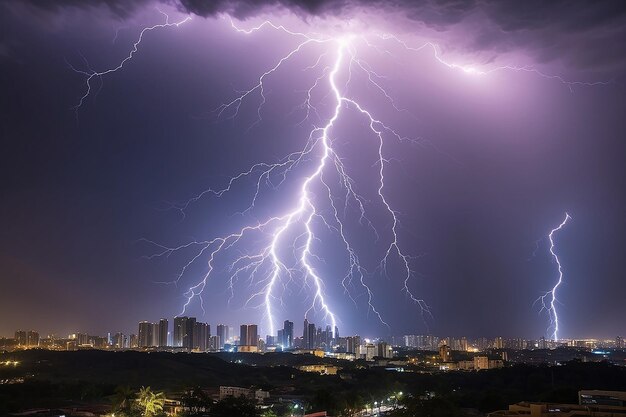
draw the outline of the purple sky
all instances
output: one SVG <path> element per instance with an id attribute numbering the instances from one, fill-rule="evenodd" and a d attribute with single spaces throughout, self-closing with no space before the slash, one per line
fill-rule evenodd
<path id="1" fill-rule="evenodd" d="M 267 78 L 262 122 L 255 124 L 260 95 L 250 94 L 234 119 L 216 116 L 214 109 L 238 96 L 303 40 L 269 27 L 249 35 L 233 30 L 227 15 L 247 30 L 266 20 L 325 39 L 355 34 L 354 50 L 393 103 L 356 68 L 348 84 L 348 66 L 337 74 L 343 92 L 411 141 L 385 140 L 385 196 L 399 215 L 398 242 L 413 257 L 409 290 L 430 305 L 433 317 L 425 320 L 403 289 L 402 266 L 397 257 L 390 262 L 388 278 L 375 270 L 390 241 L 391 219 L 377 195 L 377 141 L 355 109 L 345 111 L 333 130 L 334 146 L 364 199 L 380 237 L 358 224 L 354 206 L 345 215 L 346 230 L 369 274 L 364 279 L 374 294 L 372 303 L 390 327 L 384 326 L 368 306 L 365 288 L 354 284 L 351 301 L 341 284 L 347 265 L 338 236 L 319 226 L 316 267 L 324 279 L 325 298 L 337 316 L 341 334 L 359 333 L 365 336 L 432 332 L 441 335 L 540 337 L 547 334 L 548 318 L 531 304 L 555 283 L 556 273 L 545 237 L 567 212 L 574 218 L 556 239 L 566 279 L 559 291 L 562 337 L 610 337 L 625 333 L 624 271 L 625 225 L 624 116 L 625 12 L 618 2 L 533 2 L 521 4 L 490 2 L 355 2 L 322 1 L 306 7 L 295 1 L 135 2 L 130 10 L 123 1 L 68 2 L 0 2 L 0 92 L 0 131 L 3 138 L 0 226 L 0 335 L 11 335 L 16 328 L 33 328 L 45 333 L 136 331 L 135 322 L 177 315 L 185 301 L 183 293 L 206 272 L 206 258 L 191 266 L 178 286 L 154 283 L 172 280 L 194 253 L 186 250 L 166 258 L 144 259 L 157 250 L 141 241 L 142 237 L 170 247 L 227 234 L 294 206 L 294 196 L 319 157 L 319 148 L 276 190 L 265 187 L 254 210 L 245 216 L 233 215 L 249 206 L 255 182 L 245 180 L 222 198 L 206 197 L 191 205 L 184 219 L 167 202 L 185 201 L 209 188 L 223 188 L 231 177 L 259 162 L 273 162 L 303 148 L 312 126 L 324 125 L 335 108 L 323 68 L 336 62 L 337 43 L 310 44 Z M 211 323 L 259 322 L 267 330 L 263 309 L 243 307 L 248 296 L 264 286 L 241 278 L 230 301 L 225 269 L 232 257 L 263 245 L 259 235 L 219 260 L 203 296 L 206 317 L 195 300 L 187 312 Z M 85 77 L 68 67 L 99 71 L 116 66 L 127 55 L 142 28 L 163 22 L 157 6 L 176 21 L 193 16 L 185 25 L 148 31 L 137 53 L 120 71 L 92 80 L 93 90 L 76 114 L 72 108 L 85 92 Z M 311 292 L 296 281 L 285 290 L 284 304 L 276 303 L 276 321 L 294 320 L 298 332 Z M 321 116 L 307 119 L 300 105 L 318 76 L 322 80 L 312 96 Z M 323 186 L 312 187 L 321 211 L 331 209 L 323 200 Z M 387 35 L 392 34 L 413 49 L 430 42 L 438 46 L 410 51 Z M 313 313 L 311 319 L 320 325 L 328 321 Z"/>

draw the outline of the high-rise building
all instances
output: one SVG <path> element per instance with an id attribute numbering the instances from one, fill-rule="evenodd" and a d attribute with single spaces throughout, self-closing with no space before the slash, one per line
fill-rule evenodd
<path id="1" fill-rule="evenodd" d="M 129 347 L 132 348 L 137 348 L 138 346 L 138 336 L 134 334 L 131 334 L 129 337 Z"/>
<path id="2" fill-rule="evenodd" d="M 181 316 L 174 318 L 174 330 L 173 343 L 174 347 L 181 347 L 189 349 L 194 349 L 194 333 L 196 320 L 197 319 L 193 317 Z"/>
<path id="3" fill-rule="evenodd" d="M 450 359 L 450 353 L 451 351 L 450 347 L 444 344 L 445 345 L 441 345 L 439 349 L 439 355 L 443 363 L 444 362 L 448 362 Z"/>
<path id="4" fill-rule="evenodd" d="M 245 324 L 240 326 L 240 337 L 239 346 L 257 346 L 259 341 L 257 330 L 257 325 L 251 324 Z"/>
<path id="5" fill-rule="evenodd" d="M 118 331 L 113 338 L 113 345 L 114 347 L 120 349 L 129 347 L 127 345 L 128 342 L 126 337 L 123 333 L 119 332 Z"/>
<path id="6" fill-rule="evenodd" d="M 219 347 L 216 349 L 223 349 L 224 345 L 228 341 L 229 337 L 229 327 L 223 324 L 218 324 L 217 327 L 217 335 L 219 338 Z"/>
<path id="7" fill-rule="evenodd" d="M 78 333 L 75 335 L 75 339 L 76 341 L 78 346 L 85 346 L 90 345 L 89 336 L 88 334 L 84 333 Z"/>
<path id="8" fill-rule="evenodd" d="M 314 323 L 309 323 L 308 326 L 308 345 L 305 347 L 308 349 L 313 349 L 318 346 L 317 345 L 317 334 L 316 327 Z"/>
<path id="9" fill-rule="evenodd" d="M 538 348 L 541 349 L 547 349 L 548 347 L 547 341 L 546 341 L 545 337 L 542 336 L 539 340 L 538 344 Z"/>
<path id="10" fill-rule="evenodd" d="M 377 356 L 383 358 L 392 358 L 393 356 L 393 351 L 392 347 L 385 342 L 381 342 L 377 344 Z"/>
<path id="11" fill-rule="evenodd" d="M 40 337 L 38 332 L 34 331 L 30 330 L 32 331 L 27 331 L 27 346 L 30 347 L 35 347 L 39 346 L 39 341 Z"/>
<path id="12" fill-rule="evenodd" d="M 187 317 L 184 323 L 184 331 L 182 339 L 182 347 L 189 349 L 194 349 L 194 332 L 196 325 L 196 317 Z"/>
<path id="13" fill-rule="evenodd" d="M 306 349 L 310 348 L 309 326 L 309 324 L 308 319 L 304 318 L 303 330 L 302 347 Z"/>
<path id="14" fill-rule="evenodd" d="M 161 347 L 165 347 L 168 346 L 168 320 L 163 318 L 159 320 L 158 333 L 158 341 L 157 346 Z"/>
<path id="15" fill-rule="evenodd" d="M 497 349 L 502 349 L 504 348 L 504 344 L 503 339 L 502 337 L 496 337 L 494 341 L 494 348 Z"/>
<path id="16" fill-rule="evenodd" d="M 152 346 L 152 340 L 153 324 L 147 321 L 143 321 L 139 323 L 138 336 L 138 347 L 148 347 Z M 81 345 L 80 340 L 78 345 Z"/>
<path id="17" fill-rule="evenodd" d="M 194 322 L 193 339 L 193 344 L 192 348 L 203 352 L 209 350 L 210 326 L 206 323 L 198 322 Z"/>
<path id="18" fill-rule="evenodd" d="M 21 347 L 35 347 L 39 346 L 39 333 L 31 330 L 26 331 L 19 330 L 15 332 L 15 340 L 17 344 Z"/>
<path id="19" fill-rule="evenodd" d="M 214 336 L 210 336 L 209 343 L 209 349 L 212 351 L 216 351 L 220 349 L 221 349 L 220 346 L 221 343 L 220 338 L 218 335 L 212 335 Z M 223 343 L 222 346 L 223 348 Z"/>
<path id="20" fill-rule="evenodd" d="M 292 348 L 293 346 L 293 333 L 294 323 L 288 320 L 285 320 L 284 323 L 283 327 L 282 344 L 284 348 Z M 281 340 L 280 337 L 279 340 Z"/>
<path id="21" fill-rule="evenodd" d="M 284 329 L 278 329 L 276 340 L 276 344 L 280 345 L 282 348 L 286 348 L 285 342 Z"/>
<path id="22" fill-rule="evenodd" d="M 464 351 L 468 351 L 468 342 L 466 337 L 462 337 L 460 341 L 460 345 L 461 349 L 459 350 Z"/>
<path id="23" fill-rule="evenodd" d="M 323 344 L 326 349 L 327 350 L 331 349 L 333 336 L 332 331 L 332 327 L 329 325 L 327 325 L 325 331 L 323 335 L 323 342 L 319 344 Z"/>
<path id="24" fill-rule="evenodd" d="M 27 332 L 25 331 L 19 330 L 15 332 L 15 339 L 16 343 L 20 346 L 25 347 L 27 346 Z"/>
<path id="25" fill-rule="evenodd" d="M 360 336 L 349 336 L 345 338 L 346 340 L 346 352 L 349 353 L 358 354 L 359 352 L 359 347 L 361 343 Z"/>
<path id="26" fill-rule="evenodd" d="M 154 347 L 159 346 L 159 323 L 152 323 L 151 343 L 150 346 Z"/>
<path id="27" fill-rule="evenodd" d="M 179 317 L 174 317 L 174 326 L 173 347 L 183 347 L 183 336 L 185 332 L 185 323 L 188 317 L 184 316 Z"/>

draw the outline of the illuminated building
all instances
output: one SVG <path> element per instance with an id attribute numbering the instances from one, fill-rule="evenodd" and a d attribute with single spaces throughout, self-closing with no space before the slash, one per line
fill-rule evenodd
<path id="1" fill-rule="evenodd" d="M 283 347 L 288 348 L 292 348 L 293 346 L 293 331 L 294 323 L 288 320 L 284 321 L 282 336 L 283 334 L 282 343 Z"/>
<path id="2" fill-rule="evenodd" d="M 223 346 L 223 344 L 220 338 L 220 336 L 216 335 L 214 335 L 209 337 L 209 348 L 211 351 L 215 351 L 220 350 Z"/>
<path id="3" fill-rule="evenodd" d="M 154 347 L 159 346 L 159 323 L 152 323 L 151 340 L 150 346 Z"/>
<path id="4" fill-rule="evenodd" d="M 138 339 L 137 335 L 133 334 L 132 333 L 129 337 L 129 346 L 130 348 L 134 348 L 138 347 Z"/>
<path id="5" fill-rule="evenodd" d="M 138 347 L 148 347 L 152 346 L 152 340 L 153 324 L 147 321 L 143 321 L 139 323 L 138 336 Z M 79 342 L 79 345 L 83 344 Z"/>
<path id="6" fill-rule="evenodd" d="M 15 340 L 19 347 L 35 347 L 39 346 L 39 341 L 40 337 L 38 332 L 30 330 L 31 331 L 25 331 L 19 330 L 15 332 Z"/>
<path id="7" fill-rule="evenodd" d="M 494 341 L 494 348 L 497 349 L 503 349 L 504 347 L 503 338 L 501 337 L 496 337 Z"/>
<path id="8" fill-rule="evenodd" d="M 444 344 L 445 345 L 440 346 L 439 351 L 439 355 L 442 361 L 444 362 L 448 362 L 450 358 L 450 351 L 451 351 L 450 347 Z"/>
<path id="9" fill-rule="evenodd" d="M 308 319 L 307 318 L 304 319 L 303 330 L 302 345 L 301 347 L 306 349 L 310 348 L 309 324 Z"/>
<path id="10" fill-rule="evenodd" d="M 617 336 L 615 340 L 615 347 L 618 349 L 623 349 L 624 347 L 624 342 L 622 337 L 618 336 Z"/>
<path id="11" fill-rule="evenodd" d="M 267 391 L 258 390 L 239 387 L 220 386 L 219 397 L 220 400 L 223 400 L 229 397 L 237 398 L 242 397 L 255 400 L 260 403 L 269 397 L 269 392 Z"/>
<path id="12" fill-rule="evenodd" d="M 173 347 L 183 347 L 183 336 L 185 332 L 185 322 L 187 319 L 186 315 L 181 317 L 174 317 L 174 326 Z"/>
<path id="13" fill-rule="evenodd" d="M 113 341 L 113 345 L 114 347 L 119 349 L 128 347 L 128 341 L 126 337 L 123 333 L 118 333 L 114 334 Z"/>
<path id="14" fill-rule="evenodd" d="M 168 320 L 163 318 L 159 320 L 158 329 L 158 335 L 157 346 L 162 347 L 166 347 L 168 344 Z"/>
<path id="15" fill-rule="evenodd" d="M 393 356 L 393 351 L 392 347 L 385 342 L 379 342 L 377 346 L 377 356 L 383 358 L 392 358 Z"/>
<path id="16" fill-rule="evenodd" d="M 477 370 L 490 369 L 503 368 L 503 360 L 494 360 L 490 359 L 486 356 L 475 356 L 474 359 L 474 369 Z"/>
<path id="17" fill-rule="evenodd" d="M 258 343 L 258 339 L 257 325 L 253 324 L 245 324 L 240 326 L 240 335 L 239 346 L 253 346 L 257 347 Z"/>
<path id="18" fill-rule="evenodd" d="M 522 402 L 515 404 L 509 405 L 508 410 L 502 410 L 493 412 L 487 415 L 491 417 L 521 416 L 540 417 L 564 417 L 585 416 L 608 417 L 621 417 L 626 415 L 626 392 L 606 391 L 579 391 L 579 404 L 540 403 L 528 402 Z"/>
<path id="19" fill-rule="evenodd" d="M 335 365 L 323 364 L 315 364 L 313 365 L 306 365 L 298 366 L 298 369 L 304 372 L 318 373 L 322 375 L 336 375 L 341 368 Z"/>
<path id="20" fill-rule="evenodd" d="M 27 346 L 27 333 L 28 332 L 19 330 L 15 332 L 15 339 L 18 345 L 19 346 L 23 347 Z"/>
<path id="21" fill-rule="evenodd" d="M 581 390 L 579 393 L 579 405 L 604 405 L 613 406 L 626 407 L 626 392 L 620 391 L 585 390 Z"/>
<path id="22" fill-rule="evenodd" d="M 218 349 L 222 349 L 224 348 L 224 344 L 228 342 L 229 336 L 229 327 L 223 324 L 218 324 L 217 327 L 217 335 L 219 338 L 219 345 Z"/>
<path id="23" fill-rule="evenodd" d="M 346 352 L 355 354 L 359 353 L 358 350 L 361 343 L 361 341 L 360 336 L 349 336 L 347 337 L 346 338 Z"/>
<path id="24" fill-rule="evenodd" d="M 207 351 L 209 348 L 210 326 L 207 323 L 195 322 L 194 320 L 193 339 L 193 343 L 192 348 L 196 350 L 203 351 Z"/>
<path id="25" fill-rule="evenodd" d="M 377 356 L 377 348 L 374 344 L 370 343 L 366 343 L 368 344 L 362 345 L 359 348 L 359 356 L 367 361 L 373 361 L 375 356 Z"/>
<path id="26" fill-rule="evenodd" d="M 194 332 L 196 325 L 196 317 L 185 317 L 183 328 L 182 343 L 182 347 L 188 349 L 194 349 Z"/>
<path id="27" fill-rule="evenodd" d="M 462 337 L 460 341 L 460 350 L 463 351 L 468 351 L 468 342 L 466 337 Z"/>
<path id="28" fill-rule="evenodd" d="M 474 369 L 477 370 L 485 369 L 489 369 L 489 358 L 486 356 L 478 356 L 474 357 Z"/>

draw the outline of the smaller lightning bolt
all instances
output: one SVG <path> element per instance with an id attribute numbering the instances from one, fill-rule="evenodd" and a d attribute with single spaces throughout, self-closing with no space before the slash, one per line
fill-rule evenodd
<path id="1" fill-rule="evenodd" d="M 85 87 L 86 89 L 84 94 L 80 98 L 74 109 L 77 112 L 91 93 L 92 89 L 92 82 L 95 78 L 100 79 L 104 76 L 122 69 L 127 62 L 131 60 L 139 50 L 139 46 L 143 40 L 144 35 L 148 32 L 161 28 L 173 27 L 177 27 L 191 20 L 190 15 L 181 20 L 176 22 L 170 22 L 167 14 L 158 9 L 157 9 L 165 18 L 165 22 L 160 24 L 156 24 L 142 29 L 137 39 L 134 43 L 128 55 L 115 66 L 105 70 L 100 71 L 96 71 L 90 68 L 87 63 L 88 70 L 81 70 L 76 68 L 68 62 L 68 66 L 74 71 L 78 73 L 86 76 Z M 114 41 L 116 41 L 119 29 L 117 29 Z"/>
<path id="2" fill-rule="evenodd" d="M 420 46 L 416 47 L 411 46 L 401 39 L 394 35 L 390 34 L 382 34 L 377 36 L 383 40 L 390 40 L 394 41 L 400 45 L 406 50 L 418 52 L 424 49 L 432 49 L 434 57 L 439 63 L 451 69 L 459 70 L 471 75 L 487 75 L 495 72 L 504 71 L 526 72 L 534 74 L 547 79 L 555 80 L 566 86 L 573 93 L 575 87 L 585 86 L 590 87 L 602 85 L 610 85 L 614 80 L 606 81 L 595 81 L 589 82 L 574 80 L 569 80 L 560 75 L 548 74 L 528 65 L 524 66 L 507 65 L 494 67 L 486 70 L 482 70 L 472 65 L 463 65 L 446 61 L 441 55 L 440 48 L 436 43 L 430 42 L 426 42 Z"/>
<path id="3" fill-rule="evenodd" d="M 548 329 L 552 329 L 552 340 L 558 341 L 559 319 L 556 307 L 557 299 L 556 294 L 559 287 L 562 284 L 564 275 L 562 266 L 558 256 L 555 251 L 554 234 L 562 229 L 571 218 L 569 214 L 565 212 L 565 218 L 556 228 L 552 229 L 548 235 L 550 246 L 549 250 L 558 268 L 558 279 L 553 288 L 538 298 L 535 303 L 541 303 L 541 308 L 540 312 L 547 311 L 550 319 L 550 325 Z"/>

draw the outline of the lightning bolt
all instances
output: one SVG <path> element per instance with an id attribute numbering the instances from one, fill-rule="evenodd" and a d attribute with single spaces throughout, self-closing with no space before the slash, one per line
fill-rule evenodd
<path id="1" fill-rule="evenodd" d="M 312 98 L 314 91 L 325 85 L 333 102 L 332 112 L 320 126 L 313 126 L 303 148 L 275 163 L 261 162 L 230 178 L 223 189 L 207 189 L 189 200 L 172 206 L 184 214 L 191 204 L 208 195 L 219 197 L 231 191 L 237 182 L 247 178 L 254 180 L 255 190 L 249 205 L 241 214 L 246 214 L 253 210 L 265 184 L 277 189 L 297 167 L 310 160 L 315 162 L 302 180 L 292 209 L 255 225 L 247 226 L 232 234 L 208 241 L 190 242 L 178 247 L 166 248 L 152 256 L 168 256 L 175 252 L 193 247 L 197 248 L 195 254 L 179 273 L 174 282 L 179 282 L 191 264 L 200 259 L 208 258 L 208 271 L 185 292 L 186 299 L 180 314 L 184 313 L 195 298 L 202 299 L 202 294 L 215 271 L 215 258 L 238 246 L 248 234 L 264 234 L 268 236 L 267 243 L 260 248 L 236 257 L 227 268 L 230 274 L 228 281 L 232 299 L 235 284 L 244 274 L 248 283 L 256 288 L 245 303 L 245 307 L 263 307 L 270 334 L 276 331 L 274 312 L 276 303 L 282 303 L 282 295 L 299 276 L 305 291 L 309 292 L 310 303 L 304 313 L 305 318 L 313 312 L 321 312 L 334 329 L 337 324 L 337 318 L 326 297 L 326 279 L 316 266 L 322 260 L 316 253 L 317 227 L 322 226 L 336 233 L 344 248 L 348 269 L 341 282 L 346 294 L 356 305 L 356 300 L 352 293 L 355 285 L 363 289 L 369 310 L 381 323 L 388 325 L 374 303 L 375 295 L 367 282 L 371 274 L 364 268 L 352 243 L 344 220 L 351 205 L 356 207 L 359 214 L 359 223 L 380 236 L 366 212 L 367 200 L 357 192 L 355 179 L 351 178 L 343 161 L 333 144 L 333 129 L 343 113 L 351 111 L 360 116 L 377 141 L 375 165 L 378 171 L 377 195 L 391 221 L 389 242 L 380 262 L 380 268 L 386 275 L 388 264 L 393 258 L 399 260 L 403 270 L 402 287 L 408 298 L 418 305 L 421 314 L 431 314 L 428 305 L 411 291 L 410 282 L 412 277 L 411 258 L 402 248 L 399 241 L 399 213 L 393 209 L 385 193 L 385 169 L 390 161 L 385 155 L 386 137 L 402 141 L 407 140 L 374 115 L 354 98 L 344 93 L 353 77 L 353 72 L 360 71 L 375 88 L 399 111 L 392 98 L 377 81 L 380 77 L 357 54 L 357 43 L 364 39 L 353 35 L 331 38 L 295 32 L 267 21 L 249 30 L 239 28 L 229 19 L 231 27 L 239 33 L 249 35 L 267 27 L 300 39 L 299 43 L 259 77 L 257 83 L 215 110 L 217 118 L 236 118 L 242 103 L 256 94 L 260 97 L 255 119 L 249 129 L 262 121 L 263 108 L 267 101 L 265 94 L 267 80 L 276 74 L 283 65 L 312 45 L 327 46 L 305 70 L 319 70 L 320 74 L 309 88 L 305 89 L 305 98 L 300 108 L 306 112 L 303 122 L 313 115 L 323 119 Z M 294 264 L 288 264 L 283 253 L 287 247 L 293 247 L 296 260 Z M 336 195 L 336 185 L 328 181 L 332 175 L 336 178 L 344 194 Z M 313 197 L 324 198 L 331 210 L 324 210 L 322 202 Z M 340 84 L 339 77 L 347 72 L 348 77 L 344 84 Z M 343 210 L 338 206 L 343 199 Z"/>
<path id="2" fill-rule="evenodd" d="M 85 91 L 74 108 L 77 115 L 79 110 L 92 91 L 92 82 L 96 79 L 101 81 L 103 77 L 122 69 L 137 53 L 142 42 L 145 34 L 154 30 L 159 29 L 173 27 L 178 27 L 191 20 L 190 15 L 181 20 L 176 22 L 169 22 L 169 15 L 158 9 L 156 10 L 165 17 L 165 22 L 161 24 L 156 24 L 142 29 L 137 39 L 126 57 L 120 61 L 117 65 L 108 69 L 97 71 L 92 69 L 87 61 L 83 58 L 88 70 L 81 70 L 66 61 L 67 65 L 74 71 L 85 76 Z M 119 28 L 115 33 L 113 41 L 115 43 L 119 32 Z"/>
<path id="3" fill-rule="evenodd" d="M 548 237 L 550 244 L 549 251 L 558 269 L 558 279 L 553 288 L 538 298 L 535 302 L 535 304 L 540 302 L 541 308 L 540 312 L 547 311 L 550 321 L 550 327 L 547 329 L 552 330 L 552 339 L 555 341 L 559 340 L 558 338 L 559 326 L 559 319 L 556 305 L 558 301 L 557 298 L 557 291 L 563 280 L 563 269 L 558 256 L 555 251 L 554 234 L 562 229 L 571 218 L 571 217 L 567 212 L 564 219 L 556 228 L 552 229 L 548 235 Z"/>
<path id="4" fill-rule="evenodd" d="M 594 81 L 590 82 L 574 80 L 569 80 L 560 75 L 550 74 L 544 72 L 530 65 L 520 66 L 509 65 L 497 66 L 484 70 L 474 65 L 463 65 L 447 61 L 442 56 L 439 46 L 432 42 L 426 42 L 417 47 L 411 46 L 405 41 L 392 34 L 379 34 L 378 37 L 383 40 L 390 40 L 394 41 L 408 51 L 419 52 L 425 49 L 432 49 L 433 56 L 439 63 L 451 69 L 463 71 L 466 74 L 483 76 L 502 71 L 510 71 L 531 73 L 546 79 L 555 80 L 566 86 L 573 93 L 575 87 L 580 86 L 592 87 L 596 86 L 613 84 L 614 80 L 604 81 Z"/>
<path id="5" fill-rule="evenodd" d="M 209 188 L 184 202 L 170 204 L 184 216 L 191 205 L 205 197 L 221 197 L 245 180 L 254 182 L 254 192 L 247 207 L 238 214 L 245 216 L 252 212 L 265 187 L 276 189 L 300 171 L 306 171 L 285 212 L 246 225 L 235 231 L 209 240 L 196 240 L 172 247 L 145 239 L 158 249 L 149 259 L 168 257 L 175 253 L 193 251 L 191 255 L 170 283 L 181 285 L 191 267 L 200 262 L 206 263 L 206 271 L 190 285 L 185 286 L 184 301 L 180 314 L 184 314 L 196 298 L 204 312 L 203 293 L 216 273 L 226 272 L 231 301 L 235 294 L 235 287 L 240 280 L 250 288 L 250 294 L 243 307 L 263 309 L 269 333 L 275 335 L 275 313 L 291 286 L 299 283 L 302 291 L 307 293 L 308 304 L 304 313 L 305 318 L 312 313 L 321 313 L 335 330 L 338 318 L 327 297 L 326 288 L 328 280 L 318 266 L 325 261 L 319 255 L 316 245 L 324 228 L 334 233 L 343 246 L 347 269 L 340 283 L 346 295 L 357 305 L 356 298 L 365 296 L 368 310 L 382 323 L 387 325 L 375 302 L 376 297 L 368 283 L 373 274 L 364 267 L 351 239 L 346 219 L 351 208 L 357 209 L 359 224 L 373 233 L 378 241 L 382 236 L 368 216 L 367 207 L 371 203 L 357 191 L 357 183 L 350 175 L 335 141 L 333 130 L 341 116 L 348 112 L 358 115 L 376 140 L 377 150 L 373 166 L 377 169 L 376 195 L 390 221 L 386 231 L 388 239 L 377 270 L 389 278 L 388 267 L 391 262 L 398 262 L 402 269 L 401 286 L 408 299 L 415 303 L 422 317 L 430 314 L 429 306 L 410 289 L 413 276 L 412 257 L 401 246 L 399 234 L 399 212 L 394 209 L 386 194 L 387 168 L 392 160 L 387 155 L 387 140 L 419 142 L 403 136 L 365 107 L 358 98 L 347 94 L 355 73 L 362 75 L 373 89 L 398 112 L 405 112 L 383 86 L 384 75 L 379 74 L 358 54 L 361 47 L 371 48 L 379 53 L 391 55 L 389 51 L 365 36 L 350 35 L 334 37 L 313 33 L 296 32 L 268 21 L 249 29 L 242 29 L 226 15 L 232 30 L 245 36 L 267 29 L 279 31 L 300 41 L 258 77 L 256 84 L 215 109 L 217 119 L 238 117 L 241 106 L 245 101 L 258 97 L 256 116 L 248 131 L 263 121 L 263 109 L 267 102 L 266 85 L 285 65 L 313 47 L 324 46 L 323 51 L 302 71 L 319 71 L 313 82 L 303 90 L 304 98 L 299 107 L 305 114 L 299 124 L 309 121 L 312 127 L 301 149 L 276 162 L 260 162 L 231 177 L 223 188 Z M 448 62 L 443 59 L 436 44 L 429 42 L 414 48 L 392 34 L 375 35 L 378 40 L 396 42 L 409 51 L 432 50 L 434 58 L 445 67 L 471 74 L 485 75 L 500 70 L 528 71 L 546 78 L 555 79 L 568 86 L 607 84 L 603 82 L 585 83 L 545 74 L 531 67 L 504 66 L 484 71 Z M 77 112 L 92 91 L 92 81 L 119 70 L 135 56 L 146 33 L 159 28 L 178 27 L 189 21 L 190 16 L 171 24 L 167 14 L 161 12 L 165 17 L 165 22 L 144 28 L 127 56 L 114 67 L 100 71 L 93 71 L 86 62 L 87 71 L 70 68 L 86 77 L 85 90 L 75 108 Z M 553 235 L 571 218 L 567 214 L 565 221 L 550 233 L 551 251 L 559 267 L 559 280 L 555 287 L 539 299 L 550 314 L 556 340 L 558 331 L 558 319 L 555 308 L 556 292 L 563 279 L 561 266 L 554 250 Z M 332 112 L 326 117 L 313 99 L 315 92 L 324 88 L 333 101 Z M 228 259 L 225 271 L 216 270 L 217 258 Z"/>

